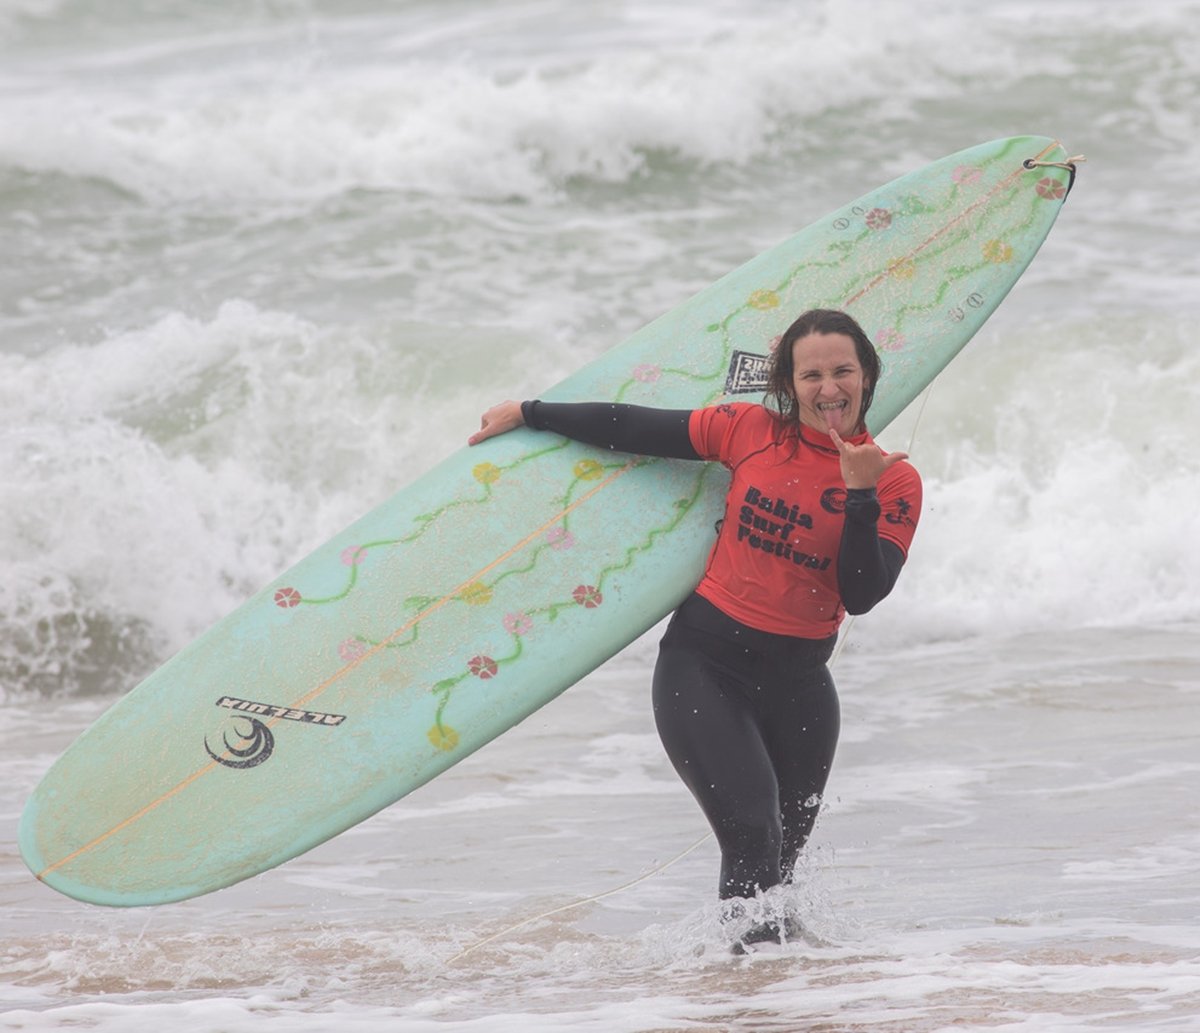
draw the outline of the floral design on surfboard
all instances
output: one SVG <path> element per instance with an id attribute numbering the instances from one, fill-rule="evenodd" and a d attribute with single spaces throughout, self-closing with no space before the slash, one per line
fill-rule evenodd
<path id="1" fill-rule="evenodd" d="M 996 292 L 989 290 L 989 270 L 1013 262 L 1016 251 L 1008 235 L 1035 217 L 1018 206 L 1065 198 L 1066 187 L 1056 173 L 1012 174 L 1014 154 L 1002 152 L 947 167 L 943 187 L 883 195 L 848 206 L 828 219 L 828 246 L 824 252 L 810 250 L 774 282 L 760 282 L 721 315 L 695 328 L 696 338 L 674 363 L 666 353 L 640 357 L 614 373 L 606 394 L 614 400 L 653 404 L 683 383 L 689 384 L 696 404 L 715 404 L 735 386 L 738 393 L 761 389 L 765 361 L 792 315 L 806 307 L 854 307 L 874 292 L 898 292 L 873 340 L 888 362 L 902 362 L 931 319 L 960 324 L 997 303 Z M 609 583 L 683 523 L 706 489 L 705 466 L 699 465 L 685 489 L 639 539 L 608 553 L 578 530 L 572 514 L 525 541 L 512 561 L 438 593 L 405 598 L 403 634 L 345 633 L 331 650 L 345 665 L 360 664 L 379 654 L 419 649 L 423 624 L 436 607 L 465 607 L 478 614 L 461 618 L 464 634 L 477 637 L 476 650 L 461 652 L 458 671 L 447 671 L 427 689 L 437 705 L 428 739 L 436 751 L 454 750 L 461 734 L 443 720 L 460 687 L 501 685 L 506 670 L 540 647 L 541 629 L 570 611 L 581 614 L 604 606 Z M 407 549 L 471 511 L 488 512 L 515 471 L 537 468 L 537 477 L 523 476 L 522 484 L 561 485 L 544 501 L 545 512 L 566 511 L 579 494 L 620 476 L 620 464 L 589 455 L 563 440 L 540 440 L 529 451 L 507 462 L 483 461 L 472 466 L 462 494 L 390 534 L 342 545 L 339 553 L 342 587 L 327 593 L 289 585 L 274 592 L 275 605 L 290 613 L 339 604 L 372 574 L 372 556 Z M 948 210 L 954 204 L 978 215 L 970 225 L 946 224 L 946 230 L 906 251 L 901 243 L 908 222 Z M 749 376 L 730 377 L 731 364 L 738 355 Z M 508 645 L 498 647 L 489 628 L 503 634 Z M 974 259 L 966 258 L 973 234 Z"/>

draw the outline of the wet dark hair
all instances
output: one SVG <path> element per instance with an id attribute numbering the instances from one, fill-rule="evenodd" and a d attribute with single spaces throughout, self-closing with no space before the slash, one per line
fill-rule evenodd
<path id="1" fill-rule="evenodd" d="M 813 309 L 801 314 L 782 335 L 769 364 L 766 394 L 766 406 L 786 425 L 798 424 L 799 410 L 793 387 L 794 369 L 793 344 L 811 334 L 844 334 L 854 342 L 857 358 L 864 373 L 864 385 L 860 417 L 865 427 L 865 418 L 881 374 L 881 363 L 876 349 L 862 328 L 854 318 L 839 310 Z"/>

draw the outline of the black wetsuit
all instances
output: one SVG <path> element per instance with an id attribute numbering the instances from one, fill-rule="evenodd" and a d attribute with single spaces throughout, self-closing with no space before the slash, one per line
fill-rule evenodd
<path id="1" fill-rule="evenodd" d="M 827 665 L 837 636 L 818 641 L 757 630 L 729 616 L 695 593 L 675 613 L 662 640 L 652 685 L 656 725 L 669 758 L 710 822 L 722 853 L 720 897 L 746 897 L 791 879 L 797 856 L 812 831 L 834 755 L 840 723 L 837 693 Z M 537 401 L 522 404 L 526 424 L 594 445 L 642 455 L 699 460 L 688 431 L 690 412 L 604 403 L 549 403 Z M 900 548 L 877 535 L 878 504 L 873 490 L 850 490 L 838 558 L 838 584 L 845 608 L 852 613 L 866 612 L 891 591 L 904 560 Z"/>

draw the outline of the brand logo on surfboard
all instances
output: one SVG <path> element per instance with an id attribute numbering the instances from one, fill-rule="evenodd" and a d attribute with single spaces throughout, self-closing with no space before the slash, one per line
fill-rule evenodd
<path id="1" fill-rule="evenodd" d="M 216 752 L 205 737 L 204 743 L 207 754 L 220 765 L 233 769 L 248 769 L 263 763 L 272 755 L 275 747 L 275 738 L 269 725 L 259 717 L 326 726 L 340 726 L 346 719 L 345 715 L 327 713 L 280 706 L 225 696 L 216 701 L 216 706 L 235 711 L 232 728 L 234 742 L 226 732 L 222 737 L 223 751 Z"/>
<path id="2" fill-rule="evenodd" d="M 769 357 L 753 353 L 734 350 L 726 379 L 725 391 L 726 395 L 751 393 L 764 390 L 767 386 Z"/>
<path id="3" fill-rule="evenodd" d="M 224 696 L 217 701 L 217 706 L 241 712 L 278 719 L 333 726 L 342 724 L 346 719 L 345 715 L 311 711 L 250 701 L 232 697 Z"/>
<path id="4" fill-rule="evenodd" d="M 274 751 L 274 735 L 264 723 L 254 718 L 244 718 L 235 724 L 235 729 L 238 739 L 238 743 L 231 743 L 228 734 L 223 735 L 224 752 L 215 753 L 205 737 L 205 748 L 211 758 L 219 764 L 232 769 L 244 769 L 254 767 L 266 761 Z M 249 726 L 249 731 L 243 731 L 236 726 L 244 723 Z"/>

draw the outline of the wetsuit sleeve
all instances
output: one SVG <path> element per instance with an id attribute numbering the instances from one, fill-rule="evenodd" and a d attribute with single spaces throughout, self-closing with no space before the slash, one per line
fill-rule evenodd
<path id="1" fill-rule="evenodd" d="M 534 400 L 522 402 L 522 414 L 526 425 L 534 429 L 550 431 L 583 443 L 638 455 L 695 460 L 702 458 L 692 444 L 689 432 L 690 410 L 670 410 L 615 403 L 557 403 Z"/>
<path id="2" fill-rule="evenodd" d="M 881 509 L 875 489 L 848 489 L 845 516 L 837 564 L 839 589 L 845 609 L 852 614 L 866 613 L 890 593 L 897 579 L 905 558 L 898 544 L 879 537 L 878 524 Z"/>

